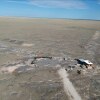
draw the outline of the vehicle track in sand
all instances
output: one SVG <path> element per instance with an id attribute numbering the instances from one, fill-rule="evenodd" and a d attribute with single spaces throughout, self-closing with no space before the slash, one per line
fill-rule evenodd
<path id="1" fill-rule="evenodd" d="M 85 47 L 85 48 L 87 52 L 87 55 L 88 53 L 94 62 L 94 58 L 97 47 L 98 49 L 99 44 L 97 42 L 98 38 L 99 40 L 100 35 L 100 31 L 96 31 L 91 39 Z"/>
<path id="2" fill-rule="evenodd" d="M 60 68 L 58 71 L 58 73 L 62 79 L 63 84 L 64 86 L 64 90 L 67 95 L 68 95 L 70 100 L 82 100 L 80 96 L 74 87 L 72 83 L 69 79 L 68 77 L 68 73 L 66 72 L 65 68 Z"/>

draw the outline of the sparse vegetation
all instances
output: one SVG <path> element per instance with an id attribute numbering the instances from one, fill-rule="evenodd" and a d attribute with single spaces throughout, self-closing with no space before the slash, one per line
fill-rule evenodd
<path id="1" fill-rule="evenodd" d="M 94 21 L 76 20 L 54 19 L 26 19 L 4 18 L 0 18 L 0 100 L 68 100 L 69 96 L 64 92 L 63 85 L 62 81 L 57 72 L 58 68 L 60 67 L 64 67 L 68 72 L 69 76 L 68 77 L 75 87 L 75 88 L 82 98 L 82 100 L 99 100 L 100 98 L 100 68 L 99 70 L 100 64 L 100 59 L 99 54 L 100 50 L 100 37 L 99 33 L 100 29 L 100 21 Z M 79 58 L 88 59 L 93 62 L 97 67 L 98 65 L 98 69 L 91 69 L 93 70 L 84 69 L 84 65 L 83 67 L 79 69 L 79 65 L 77 65 L 74 59 Z M 79 74 L 78 75 L 77 70 L 83 69 L 81 72 L 83 74 Z M 74 67 L 72 68 L 76 70 L 68 70 L 69 67 Z M 35 57 L 44 57 L 42 58 L 44 59 L 40 58 L 34 60 Z M 95 35 L 96 31 L 98 34 Z M 77 68 L 75 67 L 78 66 Z"/>

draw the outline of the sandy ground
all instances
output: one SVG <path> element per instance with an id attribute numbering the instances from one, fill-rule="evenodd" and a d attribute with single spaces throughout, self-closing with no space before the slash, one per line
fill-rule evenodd
<path id="1" fill-rule="evenodd" d="M 18 65 L 6 67 L 1 68 L 0 71 L 4 73 L 12 73 L 21 66 L 23 66 L 23 64 L 18 64 Z"/>
<path id="2" fill-rule="evenodd" d="M 71 73 L 70 76 L 72 75 L 72 82 L 69 78 L 68 75 L 65 71 L 64 69 L 59 70 L 59 74 L 58 76 L 56 69 L 52 69 L 55 68 L 53 62 L 51 67 L 48 62 L 43 61 L 39 62 L 40 67 L 36 67 L 36 70 L 29 71 L 18 75 L 12 74 L 11 73 L 18 68 L 22 71 L 24 67 L 19 68 L 20 65 L 16 66 L 17 65 L 11 66 L 10 67 L 11 62 L 21 59 L 23 61 L 33 57 L 35 55 L 41 55 L 57 57 L 65 57 L 65 56 L 69 57 L 68 60 L 71 56 L 74 60 L 74 58 L 82 58 L 92 60 L 96 60 L 100 63 L 100 37 L 99 33 L 100 29 L 100 21 L 77 20 L 55 19 L 41 19 L 35 18 L 31 19 L 25 18 L 7 18 L 0 17 L 0 69 L 5 72 L 5 71 L 9 73 L 4 73 L 0 74 L 0 100 L 29 100 L 29 98 L 33 100 L 68 100 L 68 93 L 71 100 L 81 100 L 81 96 L 83 100 L 88 100 L 85 98 L 89 98 L 88 92 L 87 88 L 83 89 L 86 85 L 86 79 L 88 83 L 88 79 L 87 75 L 86 77 L 82 79 L 78 76 L 79 80 L 77 80 L 76 74 Z M 44 63 L 48 64 L 49 68 L 45 69 L 47 65 L 45 66 L 44 67 Z M 28 66 L 24 66 L 26 67 L 25 71 L 30 68 Z M 79 86 L 81 81 L 83 82 L 82 85 L 84 86 Z M 61 76 L 62 80 L 62 82 L 61 82 L 59 75 Z M 78 91 L 79 90 L 78 92 L 76 91 L 76 87 Z M 10 66 L 5 66 L 8 64 Z M 59 63 L 58 65 L 56 67 L 59 67 Z M 64 86 L 64 91 L 63 88 L 63 84 Z M 93 89 L 91 93 L 93 92 L 94 88 Z M 66 95 L 64 92 L 65 89 Z M 93 93 L 95 96 L 96 91 L 95 93 Z M 98 92 L 97 96 L 100 93 Z M 80 95 L 78 93 L 79 91 Z M 52 80 L 50 81 L 47 80 Z"/>
<path id="3" fill-rule="evenodd" d="M 95 59 L 96 55 L 97 50 L 98 52 L 98 47 L 100 47 L 99 45 L 100 45 L 98 42 L 100 37 L 100 31 L 96 31 L 89 42 L 87 44 L 85 47 L 87 51 L 87 55 L 88 53 L 89 55 L 90 56 L 92 61 L 95 62 L 97 61 Z"/>
<path id="4" fill-rule="evenodd" d="M 100 29 L 100 25 L 99 21 L 88 21 L 74 20 L 56 19 L 24 19 L 8 18 L 0 18 L 0 40 L 4 41 L 2 42 L 10 43 L 8 44 L 12 46 L 15 45 L 25 47 L 29 49 L 30 47 L 35 53 L 39 52 L 44 53 L 47 55 L 49 54 L 52 55 L 57 56 L 55 55 L 61 56 L 65 54 L 70 54 L 74 56 L 74 57 L 78 56 L 82 56 L 85 57 L 86 55 L 85 51 L 84 50 L 84 45 L 86 45 L 91 39 L 95 32 L 99 30 Z M 13 41 L 16 40 L 15 42 Z M 33 44 L 35 45 L 32 45 Z"/>
<path id="5" fill-rule="evenodd" d="M 29 47 L 35 46 L 33 45 L 35 44 L 24 43 L 23 42 L 22 46 Z"/>

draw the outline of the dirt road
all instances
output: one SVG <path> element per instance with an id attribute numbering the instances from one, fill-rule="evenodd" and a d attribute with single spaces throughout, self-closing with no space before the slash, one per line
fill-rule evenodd
<path id="1" fill-rule="evenodd" d="M 87 49 L 87 54 L 89 54 L 89 55 L 92 59 L 92 61 L 95 61 L 95 57 L 94 59 L 95 55 L 96 51 L 97 53 L 97 49 L 99 45 L 100 44 L 96 41 L 99 39 L 100 35 L 100 31 L 96 31 L 91 39 L 85 47 L 86 51 Z"/>
<path id="2" fill-rule="evenodd" d="M 58 72 L 61 78 L 62 78 L 63 86 L 64 84 L 64 89 L 67 95 L 69 95 L 69 99 L 72 100 L 82 100 L 80 96 L 75 89 L 71 81 L 69 80 L 68 75 L 68 74 L 64 68 L 60 68 L 62 69 L 58 70 Z"/>

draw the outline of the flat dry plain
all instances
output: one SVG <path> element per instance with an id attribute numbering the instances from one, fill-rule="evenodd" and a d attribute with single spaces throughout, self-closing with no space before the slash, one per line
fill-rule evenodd
<path id="1" fill-rule="evenodd" d="M 100 21 L 82 20 L 78 20 L 56 19 L 52 19 L 30 18 L 14 18 L 0 17 L 0 67 L 2 70 L 2 67 L 7 66 L 13 62 L 18 61 L 19 59 L 30 58 L 35 55 L 42 55 L 56 57 L 64 57 L 69 56 L 73 58 L 83 58 L 88 59 L 92 61 L 99 66 L 100 62 Z M 0 73 L 0 100 L 68 100 L 68 96 L 64 92 L 62 83 L 60 80 L 59 76 L 54 68 L 41 68 L 37 68 L 37 70 L 33 70 L 30 72 L 25 72 L 17 75 L 12 73 L 8 73 L 4 72 Z M 87 95 L 89 96 L 84 98 L 85 92 L 83 96 L 80 90 L 79 92 L 81 96 L 82 96 L 83 100 L 100 100 L 100 94 L 97 95 L 99 95 L 98 99 L 93 98 L 95 97 L 88 97 L 91 95 Z M 73 82 L 74 80 L 74 73 L 70 76 L 73 83 L 78 88 L 77 84 Z M 11 67 L 9 68 L 10 72 L 12 72 L 10 69 Z M 100 83 L 100 78 L 99 80 L 98 78 L 99 82 Z M 100 90 L 100 84 L 99 87 L 98 87 Z M 75 77 L 77 80 L 76 76 Z"/>

